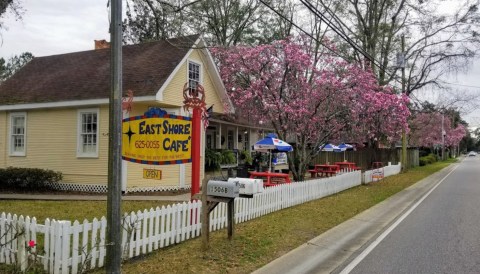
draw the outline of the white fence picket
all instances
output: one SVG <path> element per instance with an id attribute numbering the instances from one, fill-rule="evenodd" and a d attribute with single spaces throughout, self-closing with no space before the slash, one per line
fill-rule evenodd
<path id="1" fill-rule="evenodd" d="M 171 226 L 172 218 L 171 219 L 172 207 L 169 205 L 167 205 L 165 212 L 166 217 L 165 222 L 165 240 L 164 245 L 165 247 L 170 245 L 171 234 L 172 232 Z"/>
<path id="2" fill-rule="evenodd" d="M 143 215 L 141 211 L 139 210 L 136 215 L 136 220 L 134 233 L 135 237 L 134 238 L 135 256 L 137 256 L 141 255 L 141 244 L 142 238 L 141 240 L 142 230 L 142 225 L 144 216 Z"/>
<path id="3" fill-rule="evenodd" d="M 54 222 L 53 232 L 51 236 L 52 243 L 52 247 L 53 247 L 51 251 L 54 253 L 52 254 L 53 260 L 53 273 L 55 274 L 60 273 L 61 263 L 61 255 L 62 247 L 60 239 L 61 239 L 62 232 L 61 228 L 61 223 L 59 222 Z M 56 238 L 55 235 L 59 235 Z"/>
<path id="4" fill-rule="evenodd" d="M 15 234 L 17 233 L 15 225 L 16 219 L 17 219 L 15 214 L 12 216 L 9 212 L 6 217 L 7 221 L 7 230 L 11 233 L 7 233 L 5 238 L 6 238 L 5 244 L 6 254 L 5 261 L 7 264 L 11 264 L 16 260 L 11 256 L 15 256 L 13 254 L 13 239 Z"/>
<path id="5" fill-rule="evenodd" d="M 99 243 L 97 237 L 98 233 L 99 223 L 97 218 L 94 218 L 92 222 L 92 226 L 91 230 L 90 241 L 91 246 L 90 247 L 90 252 L 87 252 L 87 254 L 90 253 L 91 261 L 90 260 L 90 265 L 92 269 L 97 267 L 97 248 Z"/>
<path id="6" fill-rule="evenodd" d="M 104 265 L 104 260 L 106 253 L 106 233 L 107 221 L 105 217 L 102 217 L 100 221 L 99 240 L 100 238 L 99 249 L 99 262 L 98 266 L 101 267 L 105 266 Z"/>
<path id="7" fill-rule="evenodd" d="M 160 226 L 161 212 L 159 207 L 155 207 L 157 208 L 153 211 L 154 217 L 154 228 L 152 232 L 153 244 L 153 249 L 156 250 L 159 248 L 160 236 L 159 238 L 160 232 Z"/>
<path id="8" fill-rule="evenodd" d="M 78 273 L 79 255 L 80 255 L 79 251 L 79 236 L 81 229 L 80 223 L 76 220 L 73 224 L 72 231 L 72 263 L 71 265 L 72 269 L 72 273 Z"/>
<path id="9" fill-rule="evenodd" d="M 88 244 L 89 236 L 88 238 L 89 233 L 89 229 L 91 225 L 86 219 L 83 221 L 82 230 L 82 244 L 79 251 L 81 252 L 81 264 L 82 266 L 91 264 L 90 263 L 91 257 L 89 256 L 87 257 Z"/>
<path id="10" fill-rule="evenodd" d="M 193 222 L 195 222 L 194 218 L 195 214 L 193 207 L 193 203 L 190 202 L 186 204 L 186 211 L 187 209 L 186 216 L 186 223 L 187 221 L 186 227 L 186 231 L 185 240 L 187 240 L 194 237 L 193 231 L 195 223 Z"/>
<path id="11" fill-rule="evenodd" d="M 146 209 L 143 211 L 142 226 L 142 232 L 140 242 L 139 240 L 141 247 L 141 254 L 146 254 L 147 252 L 147 247 L 148 243 L 147 234 L 149 225 L 150 217 L 149 213 Z"/>
<path id="12" fill-rule="evenodd" d="M 68 274 L 69 272 L 69 266 L 68 262 L 71 254 L 70 252 L 70 248 L 71 244 L 70 240 L 71 230 L 70 232 L 71 226 L 71 222 L 69 221 L 63 221 L 61 223 L 60 222 L 62 231 L 61 238 L 61 259 L 60 257 L 61 263 L 61 273 L 64 274 Z"/>
<path id="13" fill-rule="evenodd" d="M 163 205 L 162 207 L 161 209 L 162 215 L 162 217 L 160 221 L 160 248 L 162 248 L 165 246 L 165 242 L 166 228 L 165 230 L 166 224 L 165 225 L 166 217 L 166 209 Z"/>

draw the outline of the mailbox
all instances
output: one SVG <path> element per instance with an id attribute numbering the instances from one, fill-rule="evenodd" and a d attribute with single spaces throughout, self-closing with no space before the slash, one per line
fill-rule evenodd
<path id="1" fill-rule="evenodd" d="M 259 179 L 238 178 L 230 178 L 229 177 L 228 182 L 238 182 L 239 184 L 239 193 L 243 195 L 251 195 L 263 192 L 263 180 Z"/>
<path id="2" fill-rule="evenodd" d="M 207 195 L 212 196 L 222 197 L 233 198 L 239 197 L 239 190 L 240 186 L 238 182 L 239 181 L 221 181 L 209 180 L 207 184 Z"/>

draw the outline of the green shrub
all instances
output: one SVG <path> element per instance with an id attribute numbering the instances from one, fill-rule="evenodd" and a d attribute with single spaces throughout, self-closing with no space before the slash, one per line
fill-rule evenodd
<path id="1" fill-rule="evenodd" d="M 20 190 L 35 191 L 39 191 L 46 190 L 50 189 L 49 184 L 54 183 L 60 182 L 63 178 L 62 172 L 56 172 L 51 170 L 47 170 L 35 168 L 27 168 L 9 167 L 4 169 L 0 169 L 0 189 Z"/>
<path id="2" fill-rule="evenodd" d="M 434 154 L 430 154 L 426 156 L 424 156 L 419 158 L 419 165 L 422 166 L 423 166 L 434 163 L 437 161 L 436 156 Z"/>
<path id="3" fill-rule="evenodd" d="M 223 165 L 228 165 L 237 163 L 237 157 L 235 153 L 231 150 L 222 149 L 218 150 L 212 149 L 206 149 L 205 154 L 205 167 L 207 171 L 218 170 L 220 170 L 222 164 Z"/>

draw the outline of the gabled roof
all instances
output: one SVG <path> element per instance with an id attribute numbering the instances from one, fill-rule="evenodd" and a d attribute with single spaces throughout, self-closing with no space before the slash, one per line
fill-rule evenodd
<path id="1" fill-rule="evenodd" d="M 35 58 L 4 83 L 0 85 L 0 105 L 48 103 L 57 102 L 102 99 L 108 98 L 110 93 L 110 49 L 98 49 L 94 50 Z M 130 89 L 134 91 L 134 97 L 149 96 L 155 96 L 158 91 L 185 56 L 199 39 L 200 35 L 193 35 L 179 38 L 145 43 L 136 45 L 123 46 L 123 88 L 125 92 Z"/>

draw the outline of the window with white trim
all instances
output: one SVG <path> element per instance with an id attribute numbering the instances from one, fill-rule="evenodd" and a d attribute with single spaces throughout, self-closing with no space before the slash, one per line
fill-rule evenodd
<path id="1" fill-rule="evenodd" d="M 83 110 L 78 110 L 78 134 L 77 157 L 98 157 L 98 109 L 87 109 Z"/>
<path id="2" fill-rule="evenodd" d="M 10 116 L 10 156 L 25 156 L 26 154 L 26 113 L 12 113 Z"/>
<path id="3" fill-rule="evenodd" d="M 189 91 L 191 92 L 195 90 L 200 82 L 200 65 L 196 63 L 190 61 L 189 63 L 188 61 L 188 79 Z"/>

